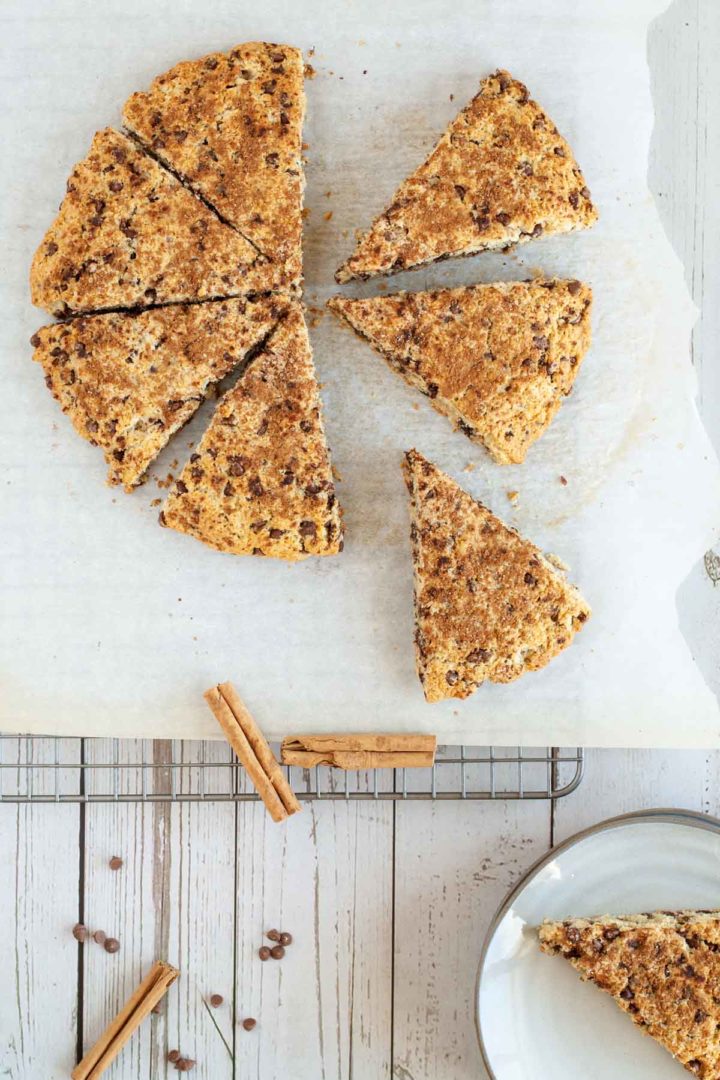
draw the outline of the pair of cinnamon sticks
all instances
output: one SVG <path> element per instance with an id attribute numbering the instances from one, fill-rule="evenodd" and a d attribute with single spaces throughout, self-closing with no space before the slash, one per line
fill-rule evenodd
<path id="1" fill-rule="evenodd" d="M 204 697 L 213 712 L 234 752 L 244 767 L 274 821 L 281 822 L 302 808 L 285 777 L 279 764 L 259 727 L 231 684 L 227 682 L 218 685 L 205 692 Z"/>
<path id="2" fill-rule="evenodd" d="M 179 971 L 167 963 L 161 961 L 156 963 L 126 1004 L 92 1047 L 73 1070 L 71 1074 L 72 1080 L 96 1080 L 111 1064 L 143 1021 L 159 1003 L 169 988 L 179 976 Z"/>
<path id="3" fill-rule="evenodd" d="M 319 735 L 310 734 L 287 737 L 282 743 L 281 756 L 282 764 L 307 768 L 323 765 L 348 770 L 362 770 L 376 768 L 408 768 L 431 767 L 434 762 L 437 740 L 434 735 L 414 734 L 341 734 Z M 226 682 L 209 689 L 204 696 L 236 755 L 245 768 L 274 822 L 282 821 L 302 809 L 268 743 L 254 719 L 231 684 Z"/>

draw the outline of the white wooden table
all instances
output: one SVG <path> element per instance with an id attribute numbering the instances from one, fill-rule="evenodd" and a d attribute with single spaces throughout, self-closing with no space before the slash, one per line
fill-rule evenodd
<path id="1" fill-rule="evenodd" d="M 484 1076 L 473 1026 L 473 994 L 479 950 L 488 921 L 506 890 L 552 843 L 603 817 L 647 806 L 680 806 L 720 814 L 720 752 L 590 752 L 583 784 L 576 793 L 556 803 L 313 804 L 281 829 L 270 824 L 262 807 L 245 804 L 0 807 L 0 1076 L 18 1080 L 55 1080 L 69 1075 L 79 1045 L 89 1046 L 156 956 L 166 956 L 184 971 L 161 1013 L 143 1028 L 107 1075 L 119 1079 L 155 1080 L 176 1074 L 165 1062 L 166 1051 L 175 1047 L 197 1060 L 197 1080 L 463 1080 Z M 650 180 L 697 303 L 705 308 L 694 338 L 694 357 L 701 379 L 701 406 L 716 444 L 720 448 L 720 258 L 720 5 L 711 0 L 677 0 L 651 31 L 649 50 L 658 113 Z M 720 591 L 710 579 L 720 571 L 710 560 L 696 568 L 678 597 L 684 628 L 706 677 L 720 691 Z M 263 931 L 273 926 L 292 931 L 296 940 L 283 962 L 260 963 L 256 955 Z M 92 943 L 80 953 L 70 931 L 78 919 L 121 939 L 121 952 L 111 956 Z M 212 993 L 222 994 L 226 1004 L 210 1014 L 203 1001 Z M 106 864 L 113 853 L 124 857 L 123 869 L 113 874 Z M 251 1034 L 240 1027 L 247 1015 L 259 1021 Z"/>

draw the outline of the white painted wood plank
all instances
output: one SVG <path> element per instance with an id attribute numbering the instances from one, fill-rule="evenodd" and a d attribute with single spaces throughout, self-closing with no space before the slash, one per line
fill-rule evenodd
<path id="1" fill-rule="evenodd" d="M 79 898 L 79 807 L 70 805 L 19 806 L 0 803 L 0 910 L 3 920 L 0 949 L 0 1076 L 13 1080 L 59 1080 L 68 1076 L 75 1062 L 75 1025 L 78 996 L 78 948 L 71 931 L 77 917 Z M 33 744 L 34 761 L 53 763 L 56 744 L 49 740 Z M 4 761 L 24 759 L 26 748 L 3 740 Z M 18 774 L 3 774 L 3 791 L 17 790 Z M 52 774 L 47 773 L 44 790 L 52 789 Z"/>
<path id="2" fill-rule="evenodd" d="M 171 806 L 164 804 L 111 803 L 87 804 L 85 816 L 84 854 L 84 922 L 91 931 L 100 930 L 120 941 L 120 951 L 112 956 L 91 939 L 83 947 L 83 1021 L 84 1049 L 88 1050 L 122 1006 L 156 959 L 174 959 L 167 955 L 169 924 L 167 855 Z M 162 1013 L 148 1018 L 106 1073 L 108 1080 L 144 1080 L 164 1077 L 165 1037 L 166 1016 Z M 164 760 L 168 753 L 168 743 L 146 744 L 129 742 L 120 744 L 118 763 L 126 767 L 142 759 L 143 750 L 149 751 L 149 760 Z M 114 760 L 110 740 L 87 740 L 87 759 L 94 762 Z M 138 791 L 139 778 L 134 771 L 123 772 L 117 793 Z M 103 773 L 92 789 L 97 793 L 115 790 L 111 774 Z M 124 860 L 120 871 L 110 870 L 108 860 L 115 854 Z"/>
<path id="3" fill-rule="evenodd" d="M 342 803 L 311 803 L 282 826 L 271 822 L 262 805 L 239 806 L 237 881 L 237 1020 L 249 1015 L 258 1020 L 254 1032 L 237 1031 L 237 1076 L 271 1080 L 383 1080 L 390 1077 L 392 944 L 392 806 L 386 803 Z M 295 940 L 282 961 L 260 961 L 256 953 L 267 929 L 289 930 Z"/>
<path id="4" fill-rule="evenodd" d="M 168 997 L 167 1014 L 168 1046 L 197 1061 L 193 1076 L 201 1080 L 233 1080 L 235 903 L 235 830 L 236 808 L 232 802 L 181 803 L 172 807 L 166 846 L 167 878 L 164 918 L 168 928 L 168 954 L 182 972 L 174 994 Z M 232 791 L 233 772 L 226 767 L 233 757 L 225 742 L 175 744 L 184 762 L 218 762 L 218 766 L 204 772 L 205 793 Z M 199 774 L 193 769 L 193 775 L 183 774 L 180 791 L 198 791 Z M 220 1008 L 212 1008 L 208 1001 L 213 994 L 220 994 L 225 1000 Z"/>
<path id="5" fill-rule="evenodd" d="M 547 803 L 402 803 L 397 806 L 395 852 L 394 1073 L 395 1080 L 474 1080 L 485 1075 L 480 1059 L 474 1020 L 475 982 L 480 951 L 487 927 L 502 897 L 527 867 L 548 848 L 550 829 L 550 811 Z"/>

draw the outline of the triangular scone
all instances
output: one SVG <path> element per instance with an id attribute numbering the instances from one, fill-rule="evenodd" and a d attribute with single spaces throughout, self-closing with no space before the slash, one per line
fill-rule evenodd
<path id="1" fill-rule="evenodd" d="M 405 455 L 404 473 L 411 499 L 411 536 L 413 548 L 415 587 L 416 662 L 426 699 L 431 702 L 447 698 L 466 698 L 485 680 L 504 683 L 544 666 L 571 643 L 575 633 L 589 617 L 590 609 L 578 592 L 533 544 L 519 536 L 414 449 Z"/>
<path id="2" fill-rule="evenodd" d="M 251 301 L 242 298 L 198 304 L 160 307 L 137 313 L 122 312 L 80 317 L 41 328 L 33 337 L 34 359 L 44 367 L 47 385 L 81 436 L 102 449 L 109 467 L 108 481 L 130 490 L 142 481 L 147 468 L 173 435 L 189 420 L 206 396 L 209 386 L 224 377 L 264 340 L 287 307 L 279 298 L 269 297 Z"/>
<path id="3" fill-rule="evenodd" d="M 472 440 L 484 445 L 495 460 L 502 464 L 522 462 L 530 445 L 544 432 L 572 387 L 590 340 L 591 288 L 578 282 L 554 280 L 481 285 L 428 292 L 405 293 L 362 299 L 333 297 L 328 306 L 343 317 L 384 356 L 390 367 L 432 400 L 432 404 Z"/>
<path id="4" fill-rule="evenodd" d="M 444 258 L 506 248 L 540 235 L 565 232 L 591 226 L 598 218 L 586 184 L 569 146 L 537 103 L 530 99 L 526 87 L 502 70 L 482 81 L 479 92 L 448 127 L 430 156 L 397 190 L 391 204 L 360 240 L 353 254 L 335 275 L 340 282 L 400 271 Z"/>
<path id="5" fill-rule="evenodd" d="M 154 80 L 147 92 L 134 93 L 125 104 L 122 122 L 158 157 L 213 206 L 220 215 L 284 270 L 284 285 L 300 287 L 302 272 L 301 244 L 304 173 L 302 162 L 302 126 L 305 106 L 303 58 L 298 49 L 285 45 L 256 42 L 237 46 L 227 53 L 215 53 L 194 61 L 182 62 Z"/>
<path id="6" fill-rule="evenodd" d="M 222 399 L 196 452 L 192 454 L 163 509 L 160 523 L 189 534 L 222 551 L 237 554 L 256 554 L 296 561 L 310 555 L 333 555 L 342 550 L 341 516 L 335 493 L 330 460 L 322 423 L 320 399 L 306 327 L 301 310 L 295 304 L 273 333 L 265 349 L 257 356 L 235 386 Z"/>
<path id="7" fill-rule="evenodd" d="M 73 169 L 60 210 L 34 257 L 30 274 L 32 302 L 55 316 L 230 296 L 265 291 L 273 286 L 272 271 L 249 242 L 224 223 L 172 175 L 128 137 L 110 128 L 96 134 L 88 156 Z"/>
<path id="8" fill-rule="evenodd" d="M 538 930 L 542 951 L 566 957 L 582 977 L 610 994 L 635 1023 L 667 1049 L 690 1073 L 707 1080 L 716 1080 L 720 1075 L 720 911 L 661 912 L 615 917 L 574 918 L 561 922 L 546 921 Z"/>

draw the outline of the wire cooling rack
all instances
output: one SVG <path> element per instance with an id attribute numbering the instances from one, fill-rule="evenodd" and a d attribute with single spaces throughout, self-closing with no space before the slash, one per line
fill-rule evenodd
<path id="1" fill-rule="evenodd" d="M 224 742 L 121 740 L 0 735 L 0 804 L 252 801 L 258 798 L 243 769 Z M 375 770 L 353 773 L 322 767 L 307 769 L 284 767 L 291 785 L 301 800 L 395 800 L 554 800 L 572 793 L 583 779 L 583 750 L 555 748 L 495 748 L 440 746 L 434 767 L 419 769 Z"/>

